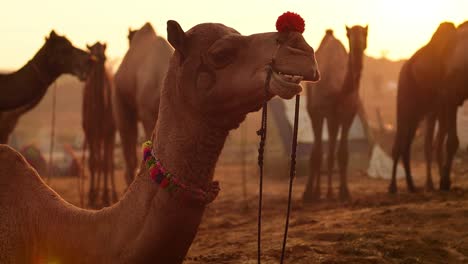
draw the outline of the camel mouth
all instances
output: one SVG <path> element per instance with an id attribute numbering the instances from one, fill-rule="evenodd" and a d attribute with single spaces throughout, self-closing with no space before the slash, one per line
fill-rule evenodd
<path id="1" fill-rule="evenodd" d="M 290 99 L 302 91 L 302 86 L 301 88 L 300 83 L 305 77 L 301 75 L 291 74 L 278 71 L 274 70 L 272 72 L 272 77 L 270 81 L 269 92 L 280 97 L 284 99 Z"/>

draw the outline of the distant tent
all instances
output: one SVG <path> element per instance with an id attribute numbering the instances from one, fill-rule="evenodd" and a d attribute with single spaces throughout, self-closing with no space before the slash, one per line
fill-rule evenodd
<path id="1" fill-rule="evenodd" d="M 289 151 L 291 144 L 292 134 L 292 130 L 294 119 L 295 100 L 284 100 L 276 98 L 271 100 L 270 106 L 284 149 Z M 360 150 L 366 149 L 370 152 L 373 141 L 364 109 L 361 109 L 356 116 L 350 129 L 349 136 L 350 141 L 349 146 L 351 151 L 359 149 Z M 305 98 L 301 98 L 298 135 L 298 145 L 297 156 L 308 156 L 310 154 L 314 139 L 311 123 L 306 106 Z M 325 121 L 322 136 L 325 146 L 328 141 L 328 134 L 326 122 Z M 340 133 L 337 138 L 340 139 Z"/>
<path id="2" fill-rule="evenodd" d="M 268 105 L 269 111 L 267 143 L 265 153 L 265 172 L 275 177 L 284 177 L 289 175 L 289 164 L 294 116 L 295 99 L 285 100 L 278 98 L 273 98 Z M 309 168 L 309 159 L 313 144 L 313 133 L 310 120 L 306 108 L 306 102 L 304 97 L 302 97 L 300 107 L 297 154 L 297 175 L 306 175 Z M 364 111 L 362 109 L 357 116 L 354 121 L 350 131 L 350 136 L 349 149 L 353 157 L 363 161 L 362 158 L 354 156 L 356 154 L 368 158 L 371 153 L 373 141 Z M 324 148 L 325 154 L 327 149 L 328 136 L 325 123 L 323 135 L 324 141 Z M 367 166 L 367 159 L 364 164 L 353 164 L 358 167 L 362 165 Z M 325 169 L 325 165 L 321 168 Z"/>

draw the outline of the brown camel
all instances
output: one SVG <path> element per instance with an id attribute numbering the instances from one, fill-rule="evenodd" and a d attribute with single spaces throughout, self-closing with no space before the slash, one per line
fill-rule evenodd
<path id="1" fill-rule="evenodd" d="M 433 185 L 431 171 L 432 149 L 432 142 L 435 119 L 441 107 L 438 100 L 444 93 L 444 85 L 445 67 L 446 61 L 456 43 L 456 27 L 451 23 L 445 22 L 440 24 L 428 44 L 417 51 L 402 67 L 399 78 L 397 100 L 397 119 L 395 140 L 392 152 L 393 160 L 393 168 L 392 179 L 389 188 L 389 192 L 393 193 L 397 192 L 396 178 L 396 169 L 400 156 L 402 159 L 406 176 L 407 187 L 410 192 L 416 191 L 412 178 L 410 167 L 410 151 L 412 142 L 417 128 L 420 122 L 423 118 L 427 117 L 428 121 L 425 153 L 427 162 L 427 174 L 426 189 L 433 190 Z"/>
<path id="2" fill-rule="evenodd" d="M 137 126 L 138 122 L 141 121 L 145 131 L 146 138 L 150 137 L 158 116 L 160 91 L 168 68 L 170 58 L 173 53 L 173 49 L 170 45 L 164 38 L 157 36 L 151 24 L 147 23 L 133 35 L 129 49 L 124 57 L 120 66 L 115 75 L 115 91 L 113 97 L 113 105 L 115 118 L 119 132 L 126 165 L 125 178 L 128 185 L 133 181 L 135 170 L 137 166 L 136 152 L 137 146 L 137 137 L 138 133 Z"/>
<path id="3" fill-rule="evenodd" d="M 348 136 L 350 127 L 361 105 L 359 94 L 359 85 L 363 62 L 364 51 L 367 46 L 367 37 L 368 27 L 354 26 L 350 28 L 346 27 L 350 50 L 349 55 L 340 41 L 333 36 L 333 31 L 328 30 L 317 51 L 317 60 L 319 64 L 322 78 L 319 83 L 311 85 L 306 84 L 307 90 L 307 109 L 311 119 L 314 136 L 314 143 L 310 159 L 310 174 L 303 197 L 304 201 L 308 202 L 320 199 L 320 175 L 322 160 L 322 135 L 323 123 L 326 118 L 329 140 L 327 157 L 328 171 L 328 187 L 327 198 L 333 198 L 332 175 L 335 159 L 335 150 L 338 134 L 341 128 L 340 142 L 338 148 L 338 161 L 340 180 L 339 196 L 342 201 L 350 198 L 347 182 L 348 148 Z"/>
<path id="4" fill-rule="evenodd" d="M 85 135 L 86 148 L 90 149 L 88 160 L 90 175 L 90 184 L 88 196 L 88 203 L 91 208 L 97 208 L 97 203 L 96 199 L 101 189 L 101 182 L 103 183 L 102 194 L 102 206 L 109 206 L 111 202 L 109 191 L 109 181 L 110 179 L 112 190 L 112 201 L 117 202 L 117 196 L 114 181 L 114 150 L 116 129 L 113 115 L 111 102 L 112 84 L 110 76 L 105 67 L 106 58 L 105 54 L 106 44 L 102 44 L 99 41 L 92 46 L 87 46 L 91 55 L 94 59 L 92 66 L 84 88 L 83 103 L 83 122 L 82 122 Z"/>
<path id="5" fill-rule="evenodd" d="M 46 39 L 45 43 L 32 59 L 23 67 L 19 70 L 10 74 L 0 74 L 0 111 L 5 110 L 9 110 L 4 112 L 0 112 L 0 143 L 7 144 L 9 136 L 15 127 L 20 116 L 35 107 L 40 101 L 45 94 L 48 87 L 62 74 L 67 73 L 72 74 L 84 81 L 89 67 L 89 55 L 84 51 L 74 47 L 67 38 L 57 35 L 53 30 Z"/>
<path id="6" fill-rule="evenodd" d="M 428 175 L 428 181 L 432 182 L 430 175 L 432 156 L 433 151 L 432 145 L 435 123 L 438 122 L 439 126 L 436 142 L 436 151 L 440 175 L 440 190 L 449 191 L 451 184 L 450 175 L 454 156 L 459 146 L 459 142 L 457 132 L 457 110 L 468 97 L 468 55 L 465 50 L 468 44 L 468 20 L 457 27 L 457 41 L 446 63 L 446 73 L 443 80 L 443 85 L 447 86 L 442 91 L 442 96 L 435 98 L 438 102 L 440 111 L 436 114 L 429 115 L 425 137 L 426 160 Z M 441 148 L 445 145 L 445 151 Z"/>
<path id="7" fill-rule="evenodd" d="M 153 148 L 161 164 L 175 177 L 188 187 L 205 189 L 212 185 L 213 173 L 220 153 L 230 130 L 238 127 L 248 113 L 259 110 L 264 101 L 276 95 L 288 99 L 301 92 L 300 80 L 317 81 L 319 76 L 313 50 L 298 32 L 272 32 L 243 36 L 233 29 L 220 24 L 211 23 L 197 25 L 185 33 L 176 21 L 168 21 L 168 39 L 175 49 L 161 94 L 159 117 L 153 133 Z M 0 263 L 58 262 L 63 263 L 181 263 L 195 236 L 206 205 L 194 202 L 194 195 L 161 189 L 150 177 L 148 170 L 142 161 L 139 173 L 122 199 L 113 206 L 97 211 L 83 210 L 67 203 L 45 184 L 37 174 L 16 151 L 5 145 L 0 146 Z M 274 58 L 275 63 L 266 96 L 265 86 L 267 67 Z"/>

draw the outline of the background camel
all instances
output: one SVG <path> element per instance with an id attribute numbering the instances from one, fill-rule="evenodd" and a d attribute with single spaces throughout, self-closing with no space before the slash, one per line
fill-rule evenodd
<path id="1" fill-rule="evenodd" d="M 459 142 L 457 132 L 457 117 L 458 109 L 468 97 L 468 55 L 465 50 L 468 44 L 468 22 L 465 22 L 457 27 L 457 41 L 452 53 L 448 56 L 446 64 L 446 74 L 443 80 L 444 87 L 442 95 L 437 98 L 440 104 L 437 116 L 433 117 L 428 124 L 428 131 L 425 136 L 428 177 L 430 181 L 430 175 L 432 152 L 432 144 L 435 122 L 439 120 L 439 126 L 436 143 L 437 145 L 436 150 L 440 173 L 440 189 L 446 191 L 450 190 L 451 183 L 450 176 L 454 156 L 459 146 Z M 445 150 L 441 147 L 445 146 Z"/>
<path id="2" fill-rule="evenodd" d="M 303 197 L 305 201 L 316 200 L 320 198 L 320 175 L 322 160 L 322 133 L 324 119 L 328 124 L 329 146 L 327 158 L 328 170 L 328 188 L 327 197 L 333 198 L 332 179 L 332 173 L 335 161 L 335 150 L 338 133 L 341 128 L 340 140 L 338 151 L 338 160 L 340 179 L 340 200 L 346 200 L 350 197 L 347 185 L 348 143 L 348 135 L 350 127 L 361 105 L 359 94 L 359 85 L 362 68 L 364 52 L 367 46 L 367 35 L 368 27 L 354 26 L 350 28 L 346 27 L 350 50 L 349 55 L 340 41 L 334 37 L 332 31 L 328 30 L 317 51 L 317 60 L 319 64 L 322 78 L 319 83 L 312 85 L 307 85 L 307 109 L 311 119 L 314 136 L 314 143 L 310 159 L 310 174 Z"/>
<path id="3" fill-rule="evenodd" d="M 155 128 L 152 147 L 161 163 L 175 177 L 187 186 L 209 191 L 212 181 L 215 165 L 230 130 L 237 128 L 249 112 L 260 110 L 264 101 L 276 95 L 289 99 L 301 91 L 300 80 L 317 81 L 319 76 L 313 50 L 298 32 L 274 32 L 243 36 L 233 29 L 220 24 L 199 24 L 185 33 L 176 21 L 168 21 L 168 39 L 175 49 L 161 95 L 161 104 L 158 121 Z M 195 203 L 193 194 L 182 191 L 172 192 L 162 189 L 153 181 L 143 163 L 140 172 L 121 201 L 111 207 L 97 211 L 90 211 L 77 208 L 67 203 L 51 190 L 17 152 L 5 145 L 0 145 L 0 187 L 0 263 L 60 262 L 69 263 L 181 263 L 197 231 L 205 208 L 203 204 Z M 274 58 L 275 63 L 268 91 L 264 89 L 267 73 L 266 66 L 271 63 Z M 279 72 L 287 72 L 298 77 L 292 78 Z"/>
<path id="4" fill-rule="evenodd" d="M 45 94 L 48 87 L 62 74 L 67 73 L 72 74 L 84 81 L 89 67 L 89 55 L 84 51 L 74 47 L 68 39 L 62 36 L 57 35 L 54 30 L 50 34 L 46 39 L 45 43 L 30 61 L 26 65 L 16 72 L 9 74 L 0 74 L 0 110 L 5 109 L 9 111 L 0 112 L 0 143 L 7 144 L 9 136 L 15 127 L 18 120 L 21 115 L 35 107 L 40 101 Z"/>
<path id="5" fill-rule="evenodd" d="M 120 66 L 115 75 L 115 92 L 113 96 L 113 101 L 114 113 L 121 140 L 126 166 L 125 177 L 128 185 L 132 182 L 137 164 L 136 155 L 138 129 L 137 128 L 138 121 L 142 122 L 145 132 L 146 138 L 150 138 L 152 130 L 158 117 L 159 101 L 159 96 L 168 67 L 170 58 L 173 52 L 173 48 L 169 44 L 164 38 L 157 36 L 151 24 L 146 23 L 142 28 L 132 35 L 129 49 L 124 57 Z"/>
<path id="6" fill-rule="evenodd" d="M 432 157 L 432 136 L 434 128 L 434 122 L 437 112 L 440 107 L 438 98 L 442 96 L 444 92 L 445 61 L 454 48 L 456 40 L 456 31 L 455 26 L 451 23 L 446 22 L 440 24 L 436 31 L 427 45 L 418 50 L 402 67 L 399 77 L 397 100 L 397 114 L 396 133 L 392 152 L 393 160 L 393 166 L 392 179 L 389 188 L 389 193 L 394 193 L 397 191 L 396 178 L 396 168 L 399 158 L 402 157 L 408 190 L 412 192 L 416 191 L 413 182 L 410 167 L 410 155 L 411 145 L 417 128 L 420 122 L 424 117 L 428 117 L 428 136 L 426 139 L 426 158 L 428 161 L 426 188 L 431 191 L 433 188 L 430 166 Z"/>
<path id="7" fill-rule="evenodd" d="M 91 55 L 95 61 L 92 66 L 84 88 L 82 115 L 83 116 L 82 123 L 85 136 L 85 148 L 89 148 L 89 153 L 88 162 L 90 174 L 90 182 L 88 196 L 88 204 L 92 209 L 98 206 L 96 198 L 102 190 L 102 206 L 107 206 L 111 204 L 111 200 L 109 190 L 109 179 L 111 183 L 112 202 L 117 202 L 117 197 L 114 180 L 114 150 L 116 129 L 113 114 L 111 102 L 112 84 L 110 76 L 105 67 L 106 58 L 105 54 L 106 44 L 102 44 L 99 41 L 92 46 L 87 46 Z"/>

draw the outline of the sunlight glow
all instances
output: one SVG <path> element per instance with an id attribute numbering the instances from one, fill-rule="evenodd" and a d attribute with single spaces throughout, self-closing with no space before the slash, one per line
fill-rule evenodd
<path id="1" fill-rule="evenodd" d="M 148 21 L 152 23 L 160 35 L 166 36 L 166 20 L 175 19 L 187 30 L 198 23 L 209 22 L 220 22 L 237 29 L 242 35 L 275 30 L 274 25 L 276 18 L 285 11 L 299 12 L 306 21 L 305 39 L 316 49 L 327 28 L 333 29 L 337 37 L 347 45 L 344 25 L 369 24 L 368 48 L 366 52 L 369 56 L 380 57 L 384 51 L 390 59 L 407 58 L 428 41 L 439 23 L 447 20 L 458 24 L 468 19 L 468 0 L 355 0 L 351 1 L 335 0 L 320 1 L 312 0 L 201 0 L 197 1 L 181 0 L 164 1 L 144 0 L 120 1 L 102 0 L 98 1 L 90 0 L 71 1 L 67 0 L 18 0 L 3 2 L 0 12 L 2 40 L 0 52 L 0 69 L 16 69 L 26 63 L 44 42 L 44 37 L 54 28 L 58 33 L 64 34 L 77 46 L 81 48 L 98 40 L 108 42 L 108 58 L 121 58 L 129 47 L 126 37 L 128 28 L 138 28 Z"/>

